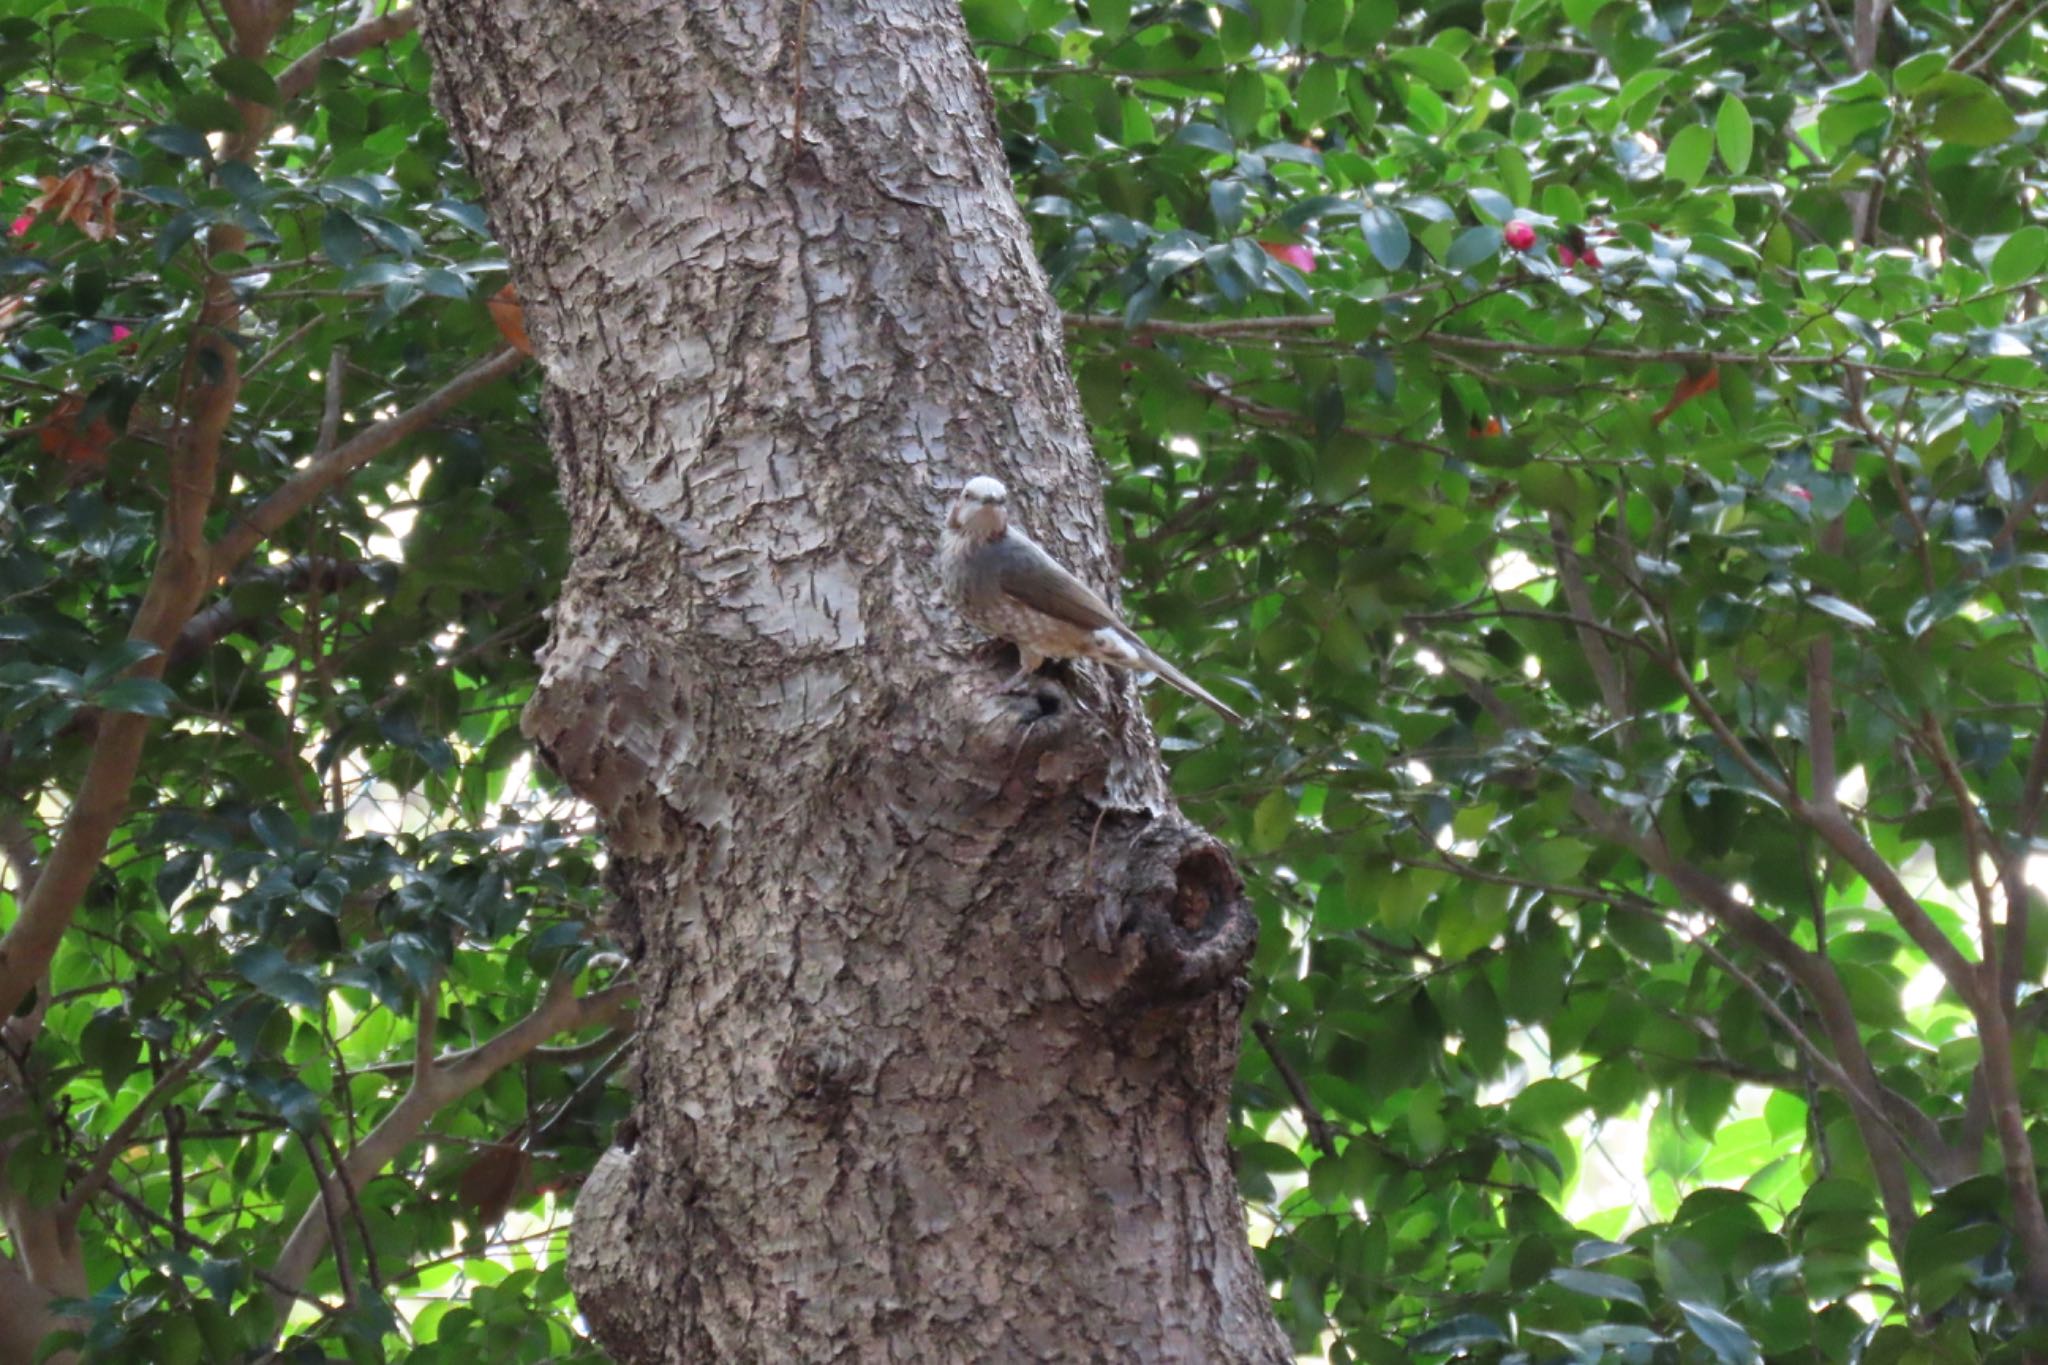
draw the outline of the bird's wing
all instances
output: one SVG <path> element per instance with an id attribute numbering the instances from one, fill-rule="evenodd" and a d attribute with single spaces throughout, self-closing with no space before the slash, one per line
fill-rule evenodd
<path id="1" fill-rule="evenodd" d="M 1032 541 L 1013 530 L 983 552 L 991 555 L 997 584 L 1004 594 L 1031 609 L 1090 630 L 1107 627 L 1122 633 L 1128 630 L 1103 600 Z"/>

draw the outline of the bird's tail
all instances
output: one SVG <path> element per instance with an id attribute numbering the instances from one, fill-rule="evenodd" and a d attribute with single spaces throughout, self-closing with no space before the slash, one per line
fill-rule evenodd
<path id="1" fill-rule="evenodd" d="M 1233 726 L 1242 727 L 1246 724 L 1244 717 L 1191 679 L 1147 646 L 1140 644 L 1140 651 L 1143 667 L 1148 671 L 1156 674 L 1182 692 L 1208 705 Z"/>

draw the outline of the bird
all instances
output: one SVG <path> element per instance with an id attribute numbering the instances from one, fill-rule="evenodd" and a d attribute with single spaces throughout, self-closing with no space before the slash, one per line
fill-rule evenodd
<path id="1" fill-rule="evenodd" d="M 1245 725 L 1244 717 L 1192 680 L 1153 650 L 1095 593 L 1008 520 L 1006 486 L 984 474 L 968 480 L 949 510 L 938 556 L 942 583 L 949 601 L 970 625 L 1014 642 L 1019 652 L 1021 668 L 1005 689 L 1018 688 L 1049 659 L 1087 658 L 1127 670 L 1156 674 L 1186 694 L 1208 705 L 1234 726 Z"/>

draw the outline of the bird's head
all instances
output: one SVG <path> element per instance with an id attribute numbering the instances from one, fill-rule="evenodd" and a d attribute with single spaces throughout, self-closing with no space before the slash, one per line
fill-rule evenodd
<path id="1" fill-rule="evenodd" d="M 1007 527 L 1007 490 L 1001 482 L 989 476 L 979 476 L 970 480 L 961 490 L 949 514 L 947 523 L 950 530 L 984 539 L 993 540 L 1003 535 Z"/>

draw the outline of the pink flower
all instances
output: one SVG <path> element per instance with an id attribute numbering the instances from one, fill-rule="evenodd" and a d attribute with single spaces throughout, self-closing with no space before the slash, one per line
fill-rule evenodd
<path id="1" fill-rule="evenodd" d="M 1521 220 L 1515 220 L 1508 223 L 1503 231 L 1503 239 L 1507 246 L 1516 251 L 1527 251 L 1535 244 L 1536 236 L 1534 229 L 1529 223 Z"/>
<path id="2" fill-rule="evenodd" d="M 111 326 L 111 339 L 116 343 L 126 340 L 131 334 L 131 330 L 124 325 L 116 323 Z"/>
<path id="3" fill-rule="evenodd" d="M 1289 244 L 1261 242 L 1260 246 L 1274 259 L 1303 273 L 1312 273 L 1315 268 L 1315 253 L 1307 244 Z"/>
<path id="4" fill-rule="evenodd" d="M 35 218 L 34 214 L 24 214 L 11 221 L 9 228 L 9 236 L 17 238 L 23 236 L 31 229 Z"/>
<path id="5" fill-rule="evenodd" d="M 1560 244 L 1556 249 L 1557 258 L 1561 266 L 1567 269 L 1574 268 L 1580 259 L 1579 253 L 1569 246 Z"/>

